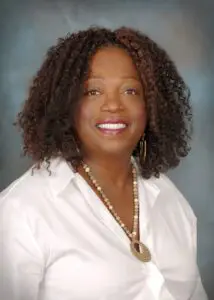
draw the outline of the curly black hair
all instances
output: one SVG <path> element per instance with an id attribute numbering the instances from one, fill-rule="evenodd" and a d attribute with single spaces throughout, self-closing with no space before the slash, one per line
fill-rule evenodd
<path id="1" fill-rule="evenodd" d="M 190 103 L 190 93 L 189 89 L 180 75 L 175 65 L 166 52 L 145 34 L 133 29 L 124 27 L 114 30 L 97 27 L 90 27 L 89 29 L 70 34 L 58 40 L 56 44 L 49 49 L 43 63 L 32 81 L 26 101 L 22 110 L 18 115 L 16 124 L 22 132 L 24 146 L 23 147 L 24 155 L 31 157 L 38 169 L 44 161 L 50 163 L 50 158 L 61 156 L 76 170 L 83 158 L 78 150 L 81 143 L 76 133 L 74 118 L 78 102 L 83 92 L 83 85 L 88 75 L 91 59 L 98 49 L 109 46 L 121 47 L 127 51 L 135 64 L 145 91 L 146 107 L 148 119 L 146 129 L 147 155 L 145 161 L 139 157 L 139 142 L 132 154 L 139 159 L 143 178 L 148 178 L 152 176 L 159 177 L 159 175 L 178 165 L 181 159 L 187 155 L 190 149 L 190 143 L 192 128 L 192 111 Z"/>

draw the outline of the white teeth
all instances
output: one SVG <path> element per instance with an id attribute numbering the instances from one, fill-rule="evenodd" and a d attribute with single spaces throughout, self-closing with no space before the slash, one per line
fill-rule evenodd
<path id="1" fill-rule="evenodd" d="M 104 123 L 106 124 L 101 124 L 97 125 L 98 128 L 107 129 L 113 130 L 118 129 L 122 129 L 126 127 L 127 127 L 127 125 L 122 123 L 116 123 L 112 124 L 108 123 Z"/>

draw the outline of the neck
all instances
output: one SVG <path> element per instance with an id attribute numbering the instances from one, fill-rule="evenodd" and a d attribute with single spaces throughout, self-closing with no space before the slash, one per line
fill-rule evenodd
<path id="1" fill-rule="evenodd" d="M 125 187 L 132 177 L 131 166 L 131 160 L 130 156 L 125 157 L 121 158 L 115 157 L 110 157 L 106 158 L 96 156 L 96 158 L 94 157 L 87 157 L 84 162 L 90 167 L 92 172 L 95 177 L 99 182 L 99 178 L 102 181 L 108 182 L 121 189 Z"/>

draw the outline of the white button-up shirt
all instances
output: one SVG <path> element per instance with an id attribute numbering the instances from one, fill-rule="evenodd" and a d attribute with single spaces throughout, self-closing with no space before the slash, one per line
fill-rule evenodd
<path id="1" fill-rule="evenodd" d="M 146 181 L 139 176 L 140 216 L 140 238 L 150 249 L 152 256 L 152 262 L 142 263 L 131 254 L 129 239 L 103 203 L 79 174 L 72 171 L 71 167 L 61 158 L 51 160 L 50 170 L 51 176 L 45 168 L 38 170 L 29 170 L 0 194 L 0 299 L 9 300 L 141 300 L 203 300 L 207 298 L 201 283 L 196 261 L 196 218 L 188 203 L 168 178 L 162 175 L 159 179 L 152 178 Z"/>

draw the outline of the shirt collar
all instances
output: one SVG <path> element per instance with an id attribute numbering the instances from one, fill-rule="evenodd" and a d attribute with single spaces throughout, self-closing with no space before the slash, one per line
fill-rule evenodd
<path id="1" fill-rule="evenodd" d="M 56 158 L 51 159 L 49 168 L 47 169 L 51 171 L 49 178 L 51 188 L 54 193 L 56 196 L 66 188 L 72 180 L 76 177 L 76 173 L 72 167 L 64 158 L 60 157 Z M 155 202 L 157 198 L 160 191 L 160 187 L 158 183 L 158 179 L 154 178 L 150 178 L 150 179 L 143 180 L 143 184 L 150 199 L 150 203 L 152 206 Z M 46 163 L 43 163 L 43 164 L 45 168 Z"/>
<path id="2" fill-rule="evenodd" d="M 50 164 L 47 170 L 51 172 L 51 173 L 46 172 L 48 173 L 47 174 L 50 184 L 51 189 L 56 196 L 65 189 L 68 185 L 75 177 L 75 172 L 71 165 L 63 158 L 61 157 L 56 157 L 58 158 L 53 158 L 50 160 Z M 48 164 L 44 162 L 43 164 L 44 168 L 47 168 Z"/>

